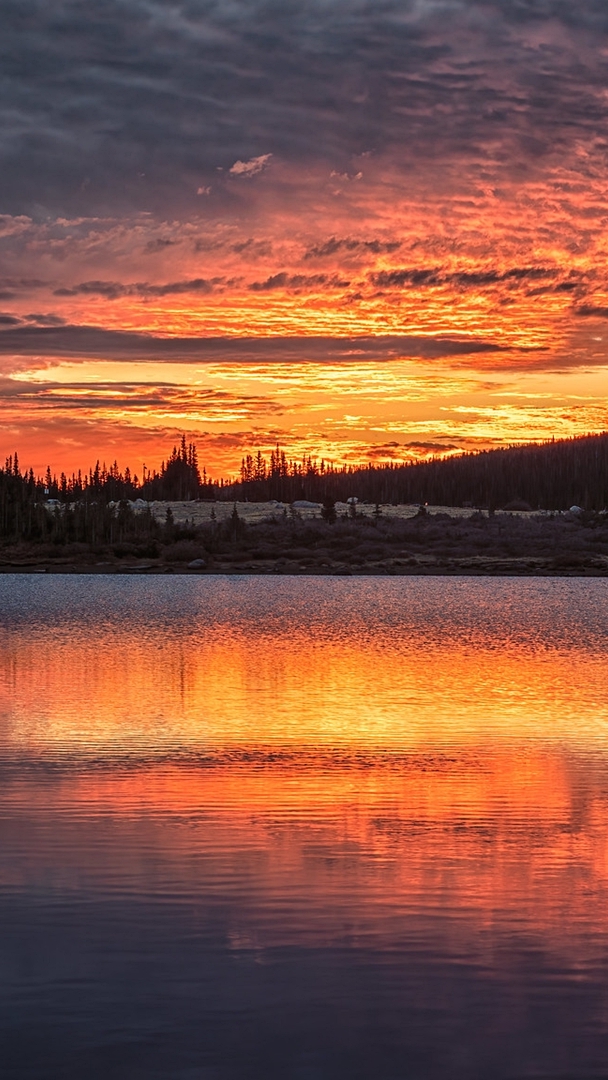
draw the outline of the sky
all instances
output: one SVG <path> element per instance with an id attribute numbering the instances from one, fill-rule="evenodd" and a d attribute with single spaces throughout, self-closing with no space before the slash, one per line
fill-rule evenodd
<path id="1" fill-rule="evenodd" d="M 22 466 L 70 472 L 99 460 L 140 471 L 157 466 L 184 432 L 212 477 L 236 475 L 243 455 L 281 445 L 292 459 L 310 455 L 336 464 L 399 461 L 608 429 L 608 5 L 602 0 L 149 0 L 2 0 L 0 127 L 0 458 L 17 450 Z"/>

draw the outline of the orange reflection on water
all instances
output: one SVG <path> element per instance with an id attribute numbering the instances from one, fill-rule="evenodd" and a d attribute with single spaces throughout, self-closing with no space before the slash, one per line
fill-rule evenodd
<path id="1" fill-rule="evenodd" d="M 217 903 L 230 910 L 230 948 L 260 950 L 288 943 L 390 943 L 415 932 L 424 942 L 421 920 L 442 917 L 450 949 L 473 948 L 480 964 L 489 963 L 487 934 L 531 935 L 576 971 L 604 948 L 608 893 L 608 760 L 606 754 L 604 595 L 602 582 L 503 581 L 235 579 L 45 581 L 29 591 L 22 621 L 17 608 L 3 633 L 0 667 L 0 762 L 3 772 L 1 886 L 18 890 L 38 881 L 63 893 L 181 897 L 195 905 Z M 48 616 L 38 614 L 40 602 L 50 603 Z"/>
<path id="2" fill-rule="evenodd" d="M 76 635 L 50 641 L 12 635 L 0 656 L 0 697 L 7 747 L 27 747 L 29 753 L 76 749 L 97 754 L 123 747 L 186 748 L 217 752 L 235 746 L 321 747 L 402 749 L 414 747 L 482 744 L 498 739 L 546 739 L 586 745 L 604 732 L 605 657 L 582 649 L 540 649 L 518 644 L 476 640 L 422 641 L 411 635 L 395 641 L 367 635 L 355 626 L 351 638 L 290 628 L 289 636 L 215 628 L 194 640 L 115 628 L 111 634 Z"/>
<path id="3" fill-rule="evenodd" d="M 90 775 L 10 783 L 5 790 L 4 813 L 10 812 L 12 826 L 4 831 L 7 847 L 29 848 L 29 856 L 3 861 L 0 888 L 23 888 L 42 873 L 47 886 L 66 894 L 100 890 L 119 895 L 181 894 L 233 905 L 231 947 L 262 950 L 291 943 L 326 944 L 347 934 L 352 945 L 391 945 L 421 919 L 450 916 L 450 950 L 475 937 L 475 952 L 485 953 L 491 944 L 483 939 L 484 929 L 535 936 L 569 964 L 588 962 L 604 936 L 608 896 L 608 838 L 606 830 L 606 770 L 595 771 L 592 762 L 541 749 L 524 751 L 521 747 L 477 755 L 455 749 L 451 754 L 410 755 L 399 761 L 369 760 L 366 767 L 310 756 L 306 764 L 294 761 L 255 767 L 247 763 L 205 767 L 149 766 Z"/>

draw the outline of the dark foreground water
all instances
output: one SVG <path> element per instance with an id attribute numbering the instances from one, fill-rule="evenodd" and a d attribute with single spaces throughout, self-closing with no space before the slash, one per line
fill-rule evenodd
<path id="1" fill-rule="evenodd" d="M 600 580 L 154 578 L 1 576 L 0 583 L 0 1072 L 2 1080 L 238 1080 L 368 1080 L 511 1080 L 526 1078 L 585 1080 L 608 1077 L 608 583 Z"/>

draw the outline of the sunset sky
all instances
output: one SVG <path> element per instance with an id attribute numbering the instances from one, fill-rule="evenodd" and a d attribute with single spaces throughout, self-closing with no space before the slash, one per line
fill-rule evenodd
<path id="1" fill-rule="evenodd" d="M 3 0 L 0 45 L 0 456 L 18 450 L 22 465 L 68 471 L 103 460 L 135 469 L 157 466 L 182 432 L 198 443 L 200 459 L 214 477 L 236 474 L 243 454 L 280 444 L 292 458 L 310 454 L 338 463 L 399 460 L 608 429 L 608 7 L 604 0 L 115 0 Z"/>

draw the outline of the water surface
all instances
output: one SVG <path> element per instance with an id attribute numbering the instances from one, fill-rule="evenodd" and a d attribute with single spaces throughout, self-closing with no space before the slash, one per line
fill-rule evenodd
<path id="1" fill-rule="evenodd" d="M 608 746 L 607 737 L 608 583 L 598 579 L 312 578 L 104 578 L 0 576 L 0 1054 L 3 1078 L 121 1078 L 354 1078 L 597 1078 L 608 1075 Z"/>

